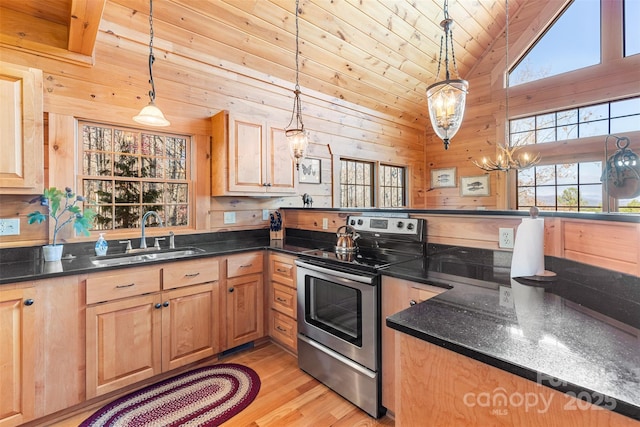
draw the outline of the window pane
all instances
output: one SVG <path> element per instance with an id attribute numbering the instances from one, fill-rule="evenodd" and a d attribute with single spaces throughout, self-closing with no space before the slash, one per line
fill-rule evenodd
<path id="1" fill-rule="evenodd" d="M 555 183 L 555 165 L 549 166 L 540 166 L 535 168 L 536 178 L 536 185 L 547 185 Z"/>
<path id="2" fill-rule="evenodd" d="M 624 0 L 624 55 L 627 56 L 635 55 L 640 53 L 640 3 L 636 0 Z"/>
<path id="3" fill-rule="evenodd" d="M 510 74 L 510 84 L 515 85 L 532 81 L 597 64 L 600 62 L 600 31 L 592 31 L 600 28 L 600 2 L 592 0 L 575 0 L 537 42 Z M 633 24 L 637 25 L 638 19 Z"/>
<path id="4" fill-rule="evenodd" d="M 610 124 L 611 130 L 610 132 L 614 134 L 617 133 L 635 131 L 640 130 L 640 114 L 636 115 L 630 116 L 620 118 L 612 119 Z"/>
<path id="5" fill-rule="evenodd" d="M 596 121 L 594 122 L 581 123 L 579 126 L 579 136 L 582 137 L 594 136 L 601 135 L 605 135 L 609 133 L 608 128 L 608 121 Z"/>
<path id="6" fill-rule="evenodd" d="M 640 114 L 640 98 L 633 98 L 631 99 L 613 102 L 612 101 L 610 109 L 612 118 L 630 115 L 635 114 Z"/>
<path id="7" fill-rule="evenodd" d="M 536 194 L 536 206 L 543 207 L 554 207 L 555 209 L 556 203 L 556 192 L 555 187 L 551 186 L 544 186 L 542 187 L 537 187 Z"/>
<path id="8" fill-rule="evenodd" d="M 556 166 L 556 184 L 573 184 L 578 182 L 578 166 L 575 162 L 574 164 L 564 164 Z"/>
<path id="9" fill-rule="evenodd" d="M 607 119 L 609 118 L 608 108 L 609 108 L 608 104 L 602 104 L 598 105 L 579 108 L 579 113 L 580 123 L 598 120 Z"/>
<path id="10" fill-rule="evenodd" d="M 578 203 L 578 190 L 577 186 L 558 186 L 558 196 L 557 201 L 558 207 L 575 207 L 577 211 Z"/>
<path id="11" fill-rule="evenodd" d="M 93 126 L 85 125 L 82 126 L 83 144 L 83 150 L 112 151 L 112 134 L 111 129 Z"/>
<path id="12" fill-rule="evenodd" d="M 530 168 L 526 169 L 517 171 L 518 186 L 530 186 L 535 184 L 535 168 Z"/>

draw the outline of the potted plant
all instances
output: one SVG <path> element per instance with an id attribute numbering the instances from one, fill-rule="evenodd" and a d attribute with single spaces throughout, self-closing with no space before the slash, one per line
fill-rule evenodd
<path id="1" fill-rule="evenodd" d="M 57 236 L 59 231 L 68 224 L 73 224 L 74 230 L 78 233 L 88 236 L 90 235 L 89 230 L 92 226 L 96 214 L 92 209 L 88 208 L 82 210 L 78 203 L 86 201 L 84 197 L 79 195 L 76 196 L 68 186 L 64 191 L 52 187 L 45 190 L 42 195 L 32 200 L 31 203 L 38 202 L 48 210 L 48 214 L 39 211 L 35 211 L 27 215 L 29 224 L 37 223 L 41 223 L 49 217 L 53 219 L 53 239 L 51 244 L 43 246 L 43 250 L 45 261 L 57 261 L 61 260 L 63 245 L 57 243 Z"/>

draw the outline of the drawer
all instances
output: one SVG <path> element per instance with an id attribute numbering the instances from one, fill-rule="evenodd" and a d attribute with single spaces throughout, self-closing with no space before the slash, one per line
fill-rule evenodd
<path id="1" fill-rule="evenodd" d="M 246 274 L 259 273 L 263 271 L 263 256 L 262 252 L 251 252 L 247 253 L 244 253 L 233 255 L 227 257 L 227 278 L 229 278 L 246 275 Z"/>
<path id="2" fill-rule="evenodd" d="M 270 336 L 275 340 L 288 347 L 297 353 L 297 325 L 295 320 L 276 311 L 272 310 L 271 314 L 270 331 Z"/>
<path id="3" fill-rule="evenodd" d="M 287 285 L 294 288 L 296 287 L 295 266 L 293 258 L 286 257 L 272 254 L 270 257 L 270 269 L 271 279 Z"/>
<path id="4" fill-rule="evenodd" d="M 204 283 L 214 282 L 219 280 L 219 258 L 210 258 L 206 259 L 191 260 L 172 263 L 163 266 L 163 280 L 162 285 L 163 289 L 170 289 Z"/>
<path id="5" fill-rule="evenodd" d="M 150 293 L 156 292 L 160 291 L 160 269 L 157 265 L 153 267 L 145 267 L 129 268 L 121 270 L 101 273 L 91 274 L 86 280 L 86 292 L 87 304 L 91 304 Z"/>
<path id="6" fill-rule="evenodd" d="M 276 282 L 271 282 L 271 307 L 274 309 L 295 319 L 297 312 L 297 305 L 296 307 L 297 297 L 296 290 L 280 284 Z"/>

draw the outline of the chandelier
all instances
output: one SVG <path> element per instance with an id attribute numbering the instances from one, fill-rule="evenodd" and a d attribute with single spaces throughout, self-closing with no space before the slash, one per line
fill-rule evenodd
<path id="1" fill-rule="evenodd" d="M 155 88 L 152 71 L 152 66 L 155 59 L 153 52 L 153 38 L 154 34 L 153 29 L 153 0 L 150 0 L 150 12 L 149 17 L 150 31 L 149 54 L 148 66 L 149 68 L 149 81 L 151 88 L 149 95 L 150 100 L 149 104 L 142 109 L 139 114 L 133 117 L 133 120 L 141 124 L 151 126 L 169 126 L 170 122 L 165 118 L 162 112 L 155 104 Z"/>
<path id="2" fill-rule="evenodd" d="M 308 140 L 304 129 L 304 125 L 302 120 L 300 95 L 299 76 L 299 11 L 299 0 L 296 0 L 296 17 L 295 21 L 296 29 L 296 49 L 295 53 L 296 71 L 296 82 L 294 92 L 294 101 L 291 119 L 285 131 L 285 135 L 289 144 L 290 153 L 295 163 L 297 171 L 299 169 L 300 163 L 304 157 L 308 146 Z"/>
<path id="3" fill-rule="evenodd" d="M 488 172 L 499 171 L 519 170 L 528 168 L 533 166 L 540 162 L 541 158 L 539 153 L 532 155 L 526 152 L 521 152 L 525 146 L 524 144 L 510 144 L 510 137 L 509 106 L 509 63 L 508 59 L 509 55 L 509 15 L 508 0 L 505 0 L 506 17 L 505 40 L 505 118 L 504 130 L 505 132 L 504 140 L 504 144 L 497 143 L 498 154 L 495 160 L 483 158 L 481 164 L 473 159 L 472 164 Z"/>
<path id="4" fill-rule="evenodd" d="M 426 90 L 430 119 L 434 130 L 438 137 L 443 140 L 445 149 L 448 149 L 450 140 L 457 132 L 463 119 L 466 101 L 466 96 L 469 85 L 467 81 L 459 78 L 454 52 L 452 28 L 453 22 L 448 13 L 448 0 L 444 1 L 444 19 L 440 24 L 444 31 L 444 37 L 441 36 L 440 50 L 437 74 L 439 79 L 442 62 L 442 52 L 444 43 L 445 56 L 444 60 L 445 80 L 430 85 Z M 449 46 L 450 46 L 453 68 L 458 79 L 451 79 L 450 75 Z"/>
<path id="5" fill-rule="evenodd" d="M 629 137 L 621 137 L 614 135 L 608 135 L 605 139 L 605 162 L 600 182 L 604 182 L 607 201 L 606 212 L 610 212 L 610 207 L 609 198 L 620 199 L 631 199 L 640 196 L 640 158 L 629 148 L 630 142 Z M 609 156 L 608 147 L 608 142 L 610 138 L 615 138 L 617 151 L 613 155 Z"/>

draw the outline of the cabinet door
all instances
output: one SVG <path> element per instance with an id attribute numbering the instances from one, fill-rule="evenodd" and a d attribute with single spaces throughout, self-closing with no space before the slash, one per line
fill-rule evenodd
<path id="1" fill-rule="evenodd" d="M 87 307 L 87 348 L 86 352 L 87 386 L 87 399 L 104 394 L 161 373 L 161 322 L 162 306 L 159 294 L 154 294 L 120 300 L 113 302 Z"/>
<path id="2" fill-rule="evenodd" d="M 293 193 L 297 192 L 295 174 L 295 167 L 290 152 L 289 146 L 283 129 L 273 127 L 269 127 L 269 134 L 266 141 L 268 157 L 267 173 L 267 191 L 271 193 Z"/>
<path id="3" fill-rule="evenodd" d="M 265 124 L 232 115 L 230 115 L 229 120 L 229 169 L 229 192 L 266 192 L 266 182 L 265 160 L 266 156 L 264 141 Z"/>
<path id="4" fill-rule="evenodd" d="M 43 101 L 43 93 L 42 70 L 0 62 L 0 139 L 2 155 L 0 157 L 0 194 L 39 194 L 43 192 L 44 178 Z"/>
<path id="5" fill-rule="evenodd" d="M 219 320 L 219 310 L 218 283 L 210 283 L 206 284 L 182 288 L 162 293 L 163 304 L 162 313 L 163 334 L 162 339 L 162 371 L 170 370 L 213 355 L 219 352 L 218 326 Z"/>
<path id="6" fill-rule="evenodd" d="M 264 336 L 263 275 L 259 273 L 227 279 L 226 306 L 227 338 L 227 348 L 232 348 L 245 343 L 255 340 Z"/>
<path id="7" fill-rule="evenodd" d="M 1 427 L 18 425 L 33 418 L 34 412 L 35 390 L 34 374 L 35 368 L 35 305 L 34 301 L 35 295 L 34 288 L 0 291 L 0 420 Z"/>

